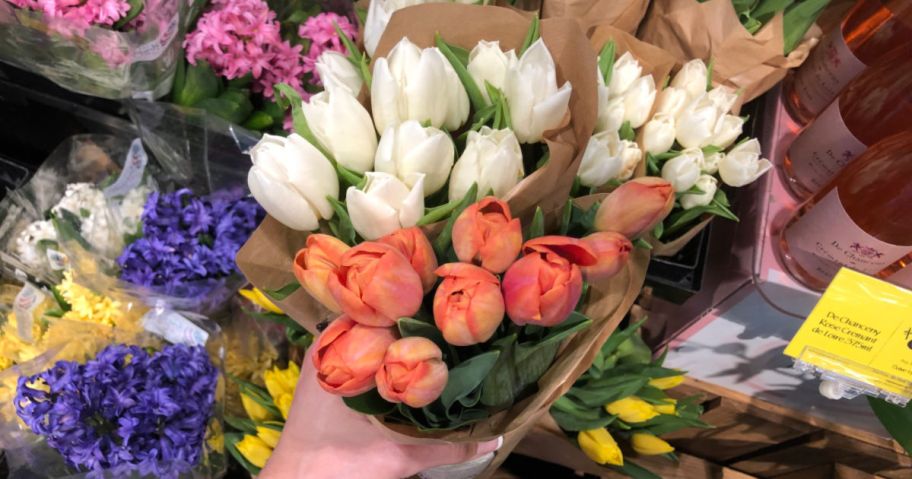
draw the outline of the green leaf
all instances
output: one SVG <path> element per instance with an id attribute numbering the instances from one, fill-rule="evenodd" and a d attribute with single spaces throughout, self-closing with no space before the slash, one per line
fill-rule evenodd
<path id="1" fill-rule="evenodd" d="M 569 229 L 573 211 L 573 204 L 572 200 L 568 200 L 565 204 L 562 210 L 561 222 L 558 234 L 563 235 L 567 235 Z"/>
<path id="2" fill-rule="evenodd" d="M 544 236 L 545 231 L 544 218 L 544 214 L 540 207 L 536 207 L 536 211 L 535 212 L 531 223 L 528 228 L 528 232 L 526 236 L 526 241 L 537 238 Z"/>
<path id="3" fill-rule="evenodd" d="M 534 43 L 540 38 L 540 21 L 536 15 L 532 20 L 532 21 L 525 37 L 521 48 L 519 52 L 520 56 Z"/>
<path id="4" fill-rule="evenodd" d="M 624 464 L 621 466 L 611 466 L 611 468 L 633 479 L 662 479 L 661 477 L 625 458 Z"/>
<path id="5" fill-rule="evenodd" d="M 636 333 L 637 330 L 645 323 L 646 319 L 644 318 L 625 329 L 616 331 L 612 333 L 608 340 L 601 347 L 600 353 L 604 355 L 609 355 L 615 352 L 620 345 L 629 338 Z"/>
<path id="6" fill-rule="evenodd" d="M 351 397 L 343 397 L 343 402 L 351 409 L 363 414 L 370 415 L 383 415 L 391 413 L 396 407 L 396 405 L 385 400 L 380 396 L 376 388 L 374 388 L 362 394 Z"/>
<path id="7" fill-rule="evenodd" d="M 292 120 L 295 132 L 304 138 L 328 158 L 335 166 L 335 161 L 332 156 L 320 143 L 316 138 L 309 126 L 303 111 L 302 105 L 303 101 L 299 93 L 286 83 L 281 83 L 274 86 L 274 90 L 279 94 L 276 97 L 277 101 L 282 108 L 286 109 L 290 107 L 292 112 Z"/>
<path id="8" fill-rule="evenodd" d="M 227 424 L 235 429 L 245 433 L 256 435 L 256 424 L 253 420 L 246 418 L 242 418 L 231 416 L 226 415 L 224 418 Z"/>
<path id="9" fill-rule="evenodd" d="M 281 301 L 285 299 L 289 296 L 297 291 L 301 286 L 299 282 L 295 281 L 296 282 L 289 283 L 277 289 L 263 289 L 263 292 L 271 298 L 277 301 Z"/>
<path id="10" fill-rule="evenodd" d="M 62 217 L 52 216 L 51 220 L 52 224 L 57 232 L 59 237 L 63 242 L 74 241 L 78 243 L 81 247 L 87 251 L 92 251 L 92 247 L 81 234 L 78 228 L 80 222 L 77 217 L 65 209 L 61 209 Z M 73 217 L 68 218 L 67 214 Z"/>
<path id="11" fill-rule="evenodd" d="M 259 110 L 253 112 L 242 125 L 245 128 L 256 131 L 263 131 L 274 125 L 274 118 L 265 112 Z"/>
<path id="12" fill-rule="evenodd" d="M 451 201 L 443 205 L 427 210 L 424 216 L 417 222 L 417 226 L 422 226 L 434 223 L 448 217 L 458 207 L 462 200 L 457 201 Z"/>
<path id="13" fill-rule="evenodd" d="M 412 318 L 404 317 L 397 320 L 397 326 L 400 334 L 403 338 L 408 337 L 421 337 L 426 338 L 436 343 L 441 350 L 447 350 L 447 344 L 440 330 L 434 325 Z"/>
<path id="14" fill-rule="evenodd" d="M 435 43 L 439 50 L 450 63 L 465 88 L 473 108 L 478 111 L 485 107 L 487 104 L 480 90 L 478 85 L 468 71 L 466 65 L 462 63 L 459 57 L 447 43 L 442 38 L 438 31 L 435 35 Z"/>
<path id="15" fill-rule="evenodd" d="M 804 35 L 829 3 L 829 0 L 805 0 L 796 3 L 788 7 L 785 12 L 783 20 L 784 40 L 784 54 L 788 54 L 797 47 Z"/>
<path id="16" fill-rule="evenodd" d="M 912 403 L 903 408 L 889 403 L 881 399 L 877 398 L 868 397 L 868 401 L 872 409 L 879 420 L 894 439 L 905 449 L 908 454 L 912 455 Z"/>
<path id="17" fill-rule="evenodd" d="M 345 204 L 336 199 L 331 196 L 327 196 L 327 199 L 330 203 L 336 215 L 335 221 L 338 227 L 338 238 L 350 246 L 354 246 L 356 243 L 356 233 L 346 208 Z"/>
<path id="18" fill-rule="evenodd" d="M 266 311 L 256 311 L 245 309 L 243 309 L 244 313 L 251 317 L 260 320 L 268 321 L 288 327 L 288 326 L 301 328 L 301 326 L 288 316 L 284 314 L 280 314 Z"/>
<path id="19" fill-rule="evenodd" d="M 571 399 L 566 396 L 560 398 L 554 403 L 550 409 L 550 413 L 561 428 L 566 431 L 581 431 L 606 427 L 616 420 L 616 416 L 610 415 L 601 407 L 594 408 L 580 405 L 576 403 Z"/>
<path id="20" fill-rule="evenodd" d="M 144 9 L 144 4 L 143 0 L 127 0 L 127 2 L 130 7 L 125 16 L 121 17 L 121 19 L 114 23 L 113 28 L 116 30 L 120 30 L 128 23 L 137 17 Z"/>
<path id="21" fill-rule="evenodd" d="M 305 350 L 310 347 L 314 340 L 314 336 L 308 332 L 299 325 L 294 326 L 288 325 L 285 329 L 286 337 L 290 343 L 299 348 Z"/>
<path id="22" fill-rule="evenodd" d="M 484 380 L 482 387 L 481 403 L 487 407 L 499 408 L 512 403 L 518 390 L 519 377 L 516 370 L 514 353 L 517 334 L 513 333 L 498 339 L 491 345 L 492 349 L 499 352 L 498 360 Z"/>
<path id="23" fill-rule="evenodd" d="M 637 374 L 623 374 L 588 382 L 582 387 L 575 387 L 568 391 L 567 396 L 576 400 L 582 405 L 590 407 L 601 407 L 606 404 L 635 395 L 650 379 Z"/>
<path id="24" fill-rule="evenodd" d="M 625 121 L 622 125 L 618 133 L 620 138 L 623 140 L 634 141 L 635 139 L 635 132 L 631 125 L 629 121 Z"/>
<path id="25" fill-rule="evenodd" d="M 475 202 L 478 186 L 474 182 L 459 204 L 452 212 L 443 230 L 433 243 L 434 249 L 438 258 L 446 257 L 447 252 L 451 246 L 453 225 L 460 214 L 470 205 Z"/>
<path id="26" fill-rule="evenodd" d="M 228 89 L 248 89 L 251 84 L 253 80 L 252 72 L 245 75 L 228 81 L 227 80 L 226 87 Z"/>
<path id="27" fill-rule="evenodd" d="M 647 250 L 651 250 L 654 248 L 653 247 L 649 242 L 642 238 L 638 238 L 633 241 L 633 243 L 635 247 Z"/>
<path id="28" fill-rule="evenodd" d="M 616 51 L 616 44 L 612 39 L 604 45 L 599 55 L 598 62 L 599 70 L 606 86 L 610 85 L 611 78 L 613 74 L 613 65 L 615 61 Z"/>
<path id="29" fill-rule="evenodd" d="M 226 92 L 216 98 L 204 98 L 197 102 L 195 106 L 205 110 L 232 123 L 241 124 L 251 114 L 253 107 L 249 98 L 249 94 L 243 91 L 235 90 L 226 90 Z"/>
<path id="30" fill-rule="evenodd" d="M 545 337 L 540 340 L 530 343 L 522 343 L 518 345 L 516 353 L 517 362 L 525 361 L 529 356 L 537 353 L 540 349 L 553 345 L 558 345 L 565 339 L 571 335 L 588 327 L 592 324 L 592 320 L 579 312 L 573 311 L 565 321 L 554 327 L 548 328 Z"/>
<path id="31" fill-rule="evenodd" d="M 714 67 L 714 58 L 710 58 L 707 67 L 707 83 L 706 90 L 708 91 L 712 89 L 712 82 Z"/>
<path id="32" fill-rule="evenodd" d="M 224 433 L 224 439 L 226 448 L 239 464 L 247 470 L 251 475 L 255 476 L 260 473 L 261 469 L 248 461 L 240 452 L 237 448 L 237 443 L 243 439 L 243 434 L 233 433 Z"/>
<path id="33" fill-rule="evenodd" d="M 361 77 L 368 91 L 370 90 L 372 80 L 372 76 L 369 68 L 367 67 L 368 63 L 367 56 L 359 50 L 350 37 L 342 31 L 338 24 L 334 20 L 333 24 L 336 34 L 343 44 L 348 52 L 347 59 L 356 69 Z"/>
<path id="34" fill-rule="evenodd" d="M 450 408 L 455 402 L 467 396 L 480 386 L 482 382 L 491 370 L 500 355 L 500 351 L 488 351 L 471 358 L 450 369 L 447 383 L 441 395 L 440 400 L 446 409 Z"/>
<path id="35" fill-rule="evenodd" d="M 709 146 L 702 147 L 701 150 L 704 156 L 709 156 L 723 151 L 723 149 L 717 146 L 713 145 L 707 145 Z"/>
<path id="36" fill-rule="evenodd" d="M 664 232 L 664 226 L 663 222 L 659 222 L 653 230 L 653 235 L 657 240 L 661 239 L 662 236 Z"/>

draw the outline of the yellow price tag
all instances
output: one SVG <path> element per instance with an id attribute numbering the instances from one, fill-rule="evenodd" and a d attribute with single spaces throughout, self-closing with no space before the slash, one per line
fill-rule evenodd
<path id="1" fill-rule="evenodd" d="M 786 355 L 834 373 L 867 383 L 885 391 L 912 398 L 912 292 L 858 272 L 843 268 L 837 275 L 785 351 Z"/>

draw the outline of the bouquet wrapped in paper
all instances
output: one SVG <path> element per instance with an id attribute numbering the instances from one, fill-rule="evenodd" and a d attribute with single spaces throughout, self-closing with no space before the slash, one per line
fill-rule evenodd
<path id="1" fill-rule="evenodd" d="M 646 14 L 650 2 L 646 0 L 543 0 L 541 14 L 542 18 L 571 18 L 577 20 L 587 35 L 591 34 L 592 30 L 599 25 L 609 25 L 630 34 L 635 34 L 640 23 Z"/>
<path id="2" fill-rule="evenodd" d="M 180 48 L 180 36 L 188 9 L 188 2 L 179 0 L 95 0 L 84 2 L 17 0 L 4 0 L 0 5 L 0 60 L 44 76 L 64 88 L 83 94 L 113 99 L 134 97 L 157 98 L 168 92 L 174 75 Z"/>

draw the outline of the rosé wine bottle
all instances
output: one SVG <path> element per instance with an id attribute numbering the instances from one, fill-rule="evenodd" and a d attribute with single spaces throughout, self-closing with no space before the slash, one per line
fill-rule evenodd
<path id="1" fill-rule="evenodd" d="M 907 46 L 912 39 L 912 0 L 859 0 L 848 12 L 838 27 L 824 36 L 801 67 L 787 77 L 783 85 L 786 109 L 797 123 L 805 124 L 824 110 L 847 84 L 877 60 L 894 48 Z"/>
<path id="2" fill-rule="evenodd" d="M 882 273 L 893 272 L 886 277 L 886 281 L 909 290 L 912 291 L 912 258 L 907 257 L 899 261 L 891 268 L 889 268 Z"/>
<path id="3" fill-rule="evenodd" d="M 843 168 L 871 145 L 884 138 L 908 129 L 912 111 L 912 45 L 893 50 L 852 81 L 827 108 L 804 129 L 789 147 L 784 160 L 784 172 L 791 191 L 797 198 L 804 200 L 824 186 Z"/>
<path id="4" fill-rule="evenodd" d="M 800 207 L 779 233 L 778 253 L 786 269 L 796 280 L 815 290 L 824 290 L 842 265 L 865 274 L 875 275 L 912 252 L 912 223 L 909 219 L 912 199 L 912 129 L 879 141 L 862 154 L 808 201 Z"/>

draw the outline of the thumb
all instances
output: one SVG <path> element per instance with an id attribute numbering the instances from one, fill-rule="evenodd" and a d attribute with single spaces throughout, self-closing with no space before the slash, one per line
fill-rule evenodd
<path id="1" fill-rule="evenodd" d="M 489 441 L 478 443 L 461 443 L 415 446 L 408 446 L 412 449 L 410 456 L 420 463 L 421 468 L 419 471 L 443 465 L 459 464 L 498 450 L 503 445 L 503 436 Z"/>

